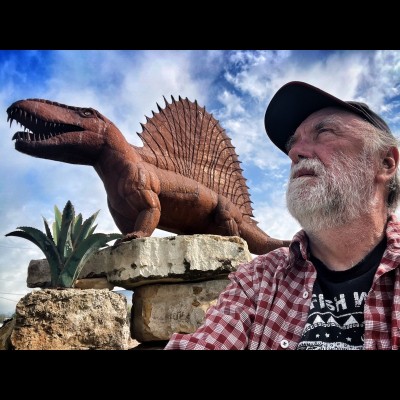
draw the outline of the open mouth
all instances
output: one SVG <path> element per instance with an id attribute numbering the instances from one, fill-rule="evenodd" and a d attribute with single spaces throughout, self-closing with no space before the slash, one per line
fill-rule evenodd
<path id="1" fill-rule="evenodd" d="M 13 135 L 12 140 L 16 140 L 18 142 L 38 142 L 47 140 L 68 132 L 84 131 L 84 129 L 79 126 L 67 124 L 61 122 L 49 121 L 43 119 L 17 106 L 12 106 L 7 109 L 8 118 L 6 122 L 10 121 L 10 128 L 14 120 L 18 124 L 20 124 L 24 131 L 18 131 Z"/>
<path id="2" fill-rule="evenodd" d="M 303 168 L 301 169 L 300 169 L 294 173 L 292 178 L 294 179 L 304 177 L 313 177 L 317 176 L 315 172 L 312 170 Z"/>

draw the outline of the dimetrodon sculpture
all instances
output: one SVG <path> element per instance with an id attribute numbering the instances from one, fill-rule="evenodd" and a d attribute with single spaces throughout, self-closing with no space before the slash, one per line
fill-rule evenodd
<path id="1" fill-rule="evenodd" d="M 272 238 L 259 228 L 254 218 L 249 192 L 235 149 L 226 133 L 215 118 L 196 102 L 181 98 L 177 101 L 172 97 L 171 104 L 165 99 L 165 108 L 158 106 L 158 111 L 142 125 L 142 132 L 138 134 L 143 143 L 142 147 L 129 144 L 116 125 L 95 109 L 71 106 L 43 99 L 31 99 L 16 101 L 7 109 L 8 121 L 20 123 L 24 130 L 14 133 L 15 149 L 31 156 L 69 163 L 93 166 L 102 181 L 106 191 L 109 210 L 118 228 L 124 235 L 123 241 L 151 236 L 156 228 L 177 234 L 211 234 L 227 236 L 240 236 L 245 240 L 251 253 L 262 254 L 283 246 L 288 246 L 290 242 Z"/>

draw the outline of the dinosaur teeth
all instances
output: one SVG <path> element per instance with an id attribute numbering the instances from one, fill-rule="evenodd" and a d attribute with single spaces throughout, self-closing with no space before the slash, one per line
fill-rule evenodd
<path id="1" fill-rule="evenodd" d="M 7 109 L 7 122 L 11 125 L 9 125 L 11 129 L 14 121 L 17 126 L 17 131 L 22 132 L 20 133 L 16 132 L 12 138 L 14 140 L 32 142 L 48 140 L 65 133 L 78 131 L 82 131 L 85 129 L 79 124 L 73 125 L 47 120 L 45 118 L 41 119 L 36 112 L 30 112 L 18 107 L 16 107 Z"/>
<path id="2" fill-rule="evenodd" d="M 12 139 L 27 141 L 35 142 L 36 141 L 42 141 L 50 139 L 58 135 L 56 132 L 38 133 L 34 133 L 29 130 L 30 129 L 24 128 L 24 131 L 20 131 L 15 133 Z"/>

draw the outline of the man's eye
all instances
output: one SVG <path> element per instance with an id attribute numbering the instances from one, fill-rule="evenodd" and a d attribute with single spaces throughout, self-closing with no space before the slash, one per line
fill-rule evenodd
<path id="1" fill-rule="evenodd" d="M 289 140 L 287 142 L 285 146 L 287 152 L 289 152 L 294 144 L 295 144 L 296 140 L 297 139 L 293 136 L 291 136 Z"/>

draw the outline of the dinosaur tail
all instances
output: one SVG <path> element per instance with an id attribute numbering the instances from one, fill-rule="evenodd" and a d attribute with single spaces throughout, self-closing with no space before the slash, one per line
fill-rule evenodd
<path id="1" fill-rule="evenodd" d="M 255 224 L 245 224 L 241 228 L 241 237 L 247 242 L 249 250 L 252 254 L 260 255 L 265 254 L 271 251 L 281 247 L 288 247 L 292 241 L 288 240 L 284 240 L 273 238 L 268 235 L 263 231 Z"/>

